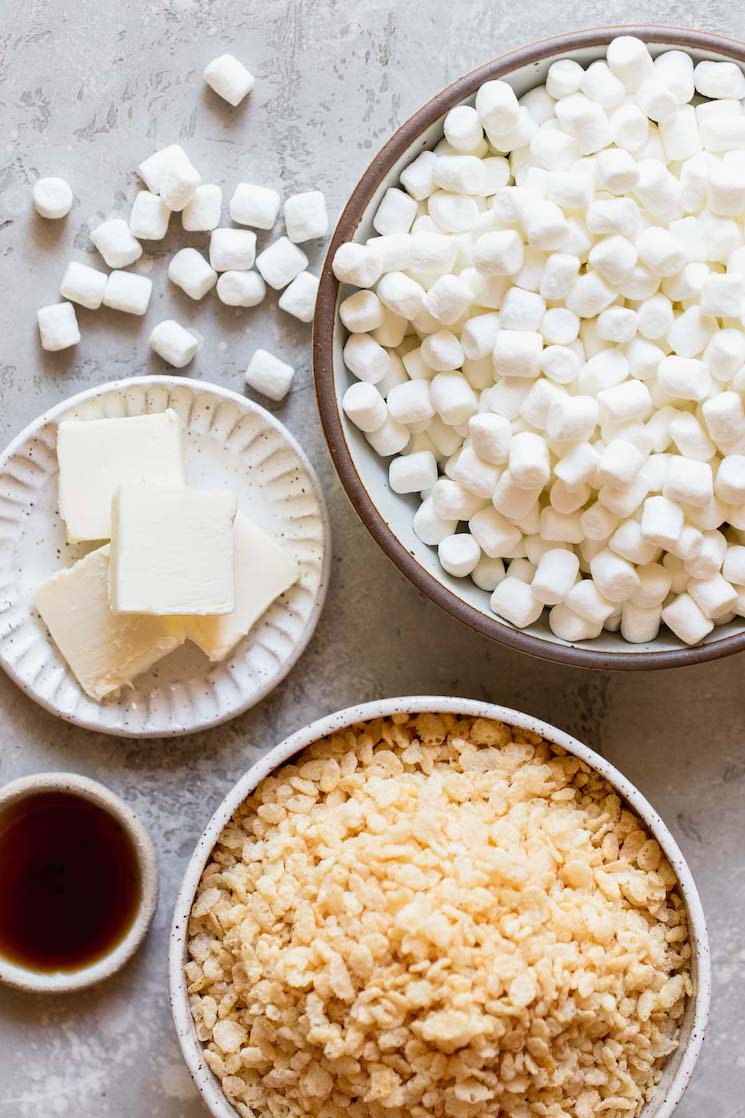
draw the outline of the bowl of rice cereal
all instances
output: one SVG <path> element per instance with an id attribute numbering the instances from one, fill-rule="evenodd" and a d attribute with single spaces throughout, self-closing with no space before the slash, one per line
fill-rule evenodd
<path id="1" fill-rule="evenodd" d="M 509 1118 L 636 1118 L 670 1118 L 688 1083 L 702 1045 L 710 997 L 710 960 L 704 915 L 690 871 L 670 831 L 637 789 L 593 750 L 546 723 L 507 708 L 459 698 L 411 697 L 376 701 L 338 712 L 296 732 L 251 767 L 218 808 L 190 859 L 174 913 L 169 962 L 172 1013 L 184 1057 L 196 1085 L 214 1118 Z"/>

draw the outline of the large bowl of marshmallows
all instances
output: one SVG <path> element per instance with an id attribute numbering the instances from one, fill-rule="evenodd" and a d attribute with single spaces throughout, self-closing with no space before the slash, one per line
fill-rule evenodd
<path id="1" fill-rule="evenodd" d="M 545 658 L 606 669 L 670 667 L 714 658 L 745 648 L 745 44 L 675 27 L 589 30 L 555 38 L 502 56 L 447 87 L 404 125 L 371 164 L 340 219 L 322 276 L 314 337 L 315 374 L 322 419 L 334 462 L 351 500 L 378 543 L 417 587 L 454 616 L 499 642 Z"/>

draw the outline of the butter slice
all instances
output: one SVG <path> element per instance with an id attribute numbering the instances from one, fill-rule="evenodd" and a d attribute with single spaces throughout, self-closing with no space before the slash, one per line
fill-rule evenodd
<path id="1" fill-rule="evenodd" d="M 59 465 L 59 509 L 71 541 L 106 540 L 111 538 L 111 508 L 113 496 L 124 483 L 137 481 L 167 485 L 183 485 L 185 481 L 185 461 L 181 423 L 175 411 L 169 409 L 163 412 L 131 417 L 63 421 L 58 426 L 57 449 Z"/>
<path id="2" fill-rule="evenodd" d="M 118 612 L 163 615 L 226 614 L 235 609 L 234 540 L 233 522 L 238 508 L 235 496 L 227 490 L 161 486 L 135 483 L 122 486 L 113 500 L 110 584 L 111 607 Z"/>
<path id="3" fill-rule="evenodd" d="M 273 539 L 239 512 L 235 521 L 235 554 L 236 608 L 232 613 L 220 616 L 185 618 L 187 636 L 214 662 L 224 659 L 274 601 L 300 578 L 300 566 Z"/>
<path id="4" fill-rule="evenodd" d="M 136 677 L 183 643 L 185 639 L 184 625 L 180 619 L 116 614 L 110 609 L 108 589 L 110 546 L 105 546 L 90 553 L 70 568 L 59 571 L 37 590 L 34 602 L 55 643 L 85 692 L 98 702 Z"/>

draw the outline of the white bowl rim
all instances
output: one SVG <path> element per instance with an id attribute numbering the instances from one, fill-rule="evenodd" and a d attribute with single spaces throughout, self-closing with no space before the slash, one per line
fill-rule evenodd
<path id="1" fill-rule="evenodd" d="M 210 819 L 189 861 L 175 905 L 169 943 L 169 997 L 175 1029 L 188 1070 L 214 1118 L 237 1118 L 237 1113 L 223 1093 L 219 1083 L 204 1061 L 203 1048 L 197 1036 L 189 1004 L 184 968 L 187 957 L 187 934 L 188 920 L 197 886 L 219 835 L 240 804 L 266 776 L 316 740 L 357 723 L 401 713 L 442 712 L 494 719 L 537 733 L 576 756 L 600 773 L 643 820 L 676 872 L 689 919 L 689 934 L 693 942 L 696 977 L 690 1034 L 673 1080 L 652 1118 L 670 1118 L 691 1079 L 702 1046 L 709 1015 L 711 992 L 710 950 L 705 916 L 694 880 L 680 848 L 665 823 L 639 790 L 611 763 L 567 733 L 542 720 L 513 709 L 483 701 L 455 697 L 411 696 L 380 699 L 349 707 L 316 720 L 283 740 L 258 759 L 232 788 Z"/>
<path id="2" fill-rule="evenodd" d="M 27 992 L 40 993 L 68 993 L 92 986 L 111 976 L 125 965 L 141 945 L 154 917 L 158 896 L 158 873 L 156 856 L 151 838 L 136 814 L 126 802 L 104 785 L 90 778 L 70 772 L 46 772 L 18 778 L 0 788 L 0 817 L 6 808 L 33 795 L 48 792 L 69 792 L 93 803 L 107 812 L 122 826 L 133 844 L 139 868 L 141 894 L 139 906 L 127 933 L 109 952 L 92 964 L 70 971 L 41 972 L 12 963 L 0 954 L 0 982 Z"/>
<path id="3" fill-rule="evenodd" d="M 91 718 L 65 712 L 36 693 L 6 660 L 0 660 L 0 666 L 20 689 L 33 701 L 57 717 L 81 728 L 117 737 L 141 739 L 179 737 L 207 730 L 236 718 L 257 705 L 282 683 L 303 654 L 314 634 L 325 604 L 329 582 L 332 544 L 330 520 L 323 490 L 315 469 L 298 441 L 279 419 L 260 405 L 235 391 L 210 382 L 180 376 L 157 374 L 115 380 L 82 391 L 57 403 L 27 424 L 0 453 L 0 470 L 13 456 L 19 447 L 36 431 L 51 423 L 56 423 L 60 416 L 91 399 L 130 388 L 162 385 L 169 388 L 183 387 L 214 395 L 238 404 L 245 409 L 258 412 L 263 420 L 280 432 L 298 458 L 314 486 L 323 528 L 323 557 L 318 591 L 301 639 L 282 667 L 280 675 L 270 677 L 257 693 L 253 693 L 238 708 L 217 713 L 211 718 L 194 727 L 177 727 L 171 730 L 131 730 L 119 727 L 108 727 Z"/>
<path id="4" fill-rule="evenodd" d="M 341 401 L 334 382 L 334 337 L 339 325 L 338 308 L 342 288 L 332 272 L 332 261 L 339 244 L 352 239 L 385 175 L 450 108 L 468 99 L 485 81 L 509 77 L 512 72 L 551 58 L 569 57 L 578 50 L 604 46 L 618 35 L 635 35 L 652 46 L 720 54 L 745 68 L 745 44 L 733 38 L 674 25 L 636 24 L 589 27 L 538 40 L 501 54 L 449 83 L 402 123 L 374 157 L 352 191 L 331 238 L 321 272 L 313 335 L 313 363 L 317 402 L 328 447 L 341 483 L 361 521 L 390 560 L 421 592 L 458 620 L 493 640 L 537 658 L 594 669 L 613 670 L 659 670 L 705 662 L 745 650 L 745 621 L 734 631 L 720 634 L 696 645 L 651 649 L 631 645 L 610 650 L 597 648 L 592 641 L 572 644 L 514 627 L 470 604 L 466 599 L 432 575 L 403 542 L 377 506 L 351 452 L 342 418 Z"/>

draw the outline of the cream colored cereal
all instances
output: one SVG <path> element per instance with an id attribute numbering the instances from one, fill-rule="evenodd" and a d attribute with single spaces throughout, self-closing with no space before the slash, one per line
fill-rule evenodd
<path id="1" fill-rule="evenodd" d="M 241 1117 L 297 1118 L 310 1114 L 317 1118 L 628 1118 L 638 1113 L 658 1082 L 665 1059 L 674 1049 L 686 999 L 692 992 L 685 912 L 672 869 L 642 824 L 595 771 L 532 734 L 482 719 L 425 714 L 375 720 L 323 739 L 260 784 L 225 828 L 202 877 L 190 920 L 188 978 L 193 1016 L 207 1062 Z"/>

